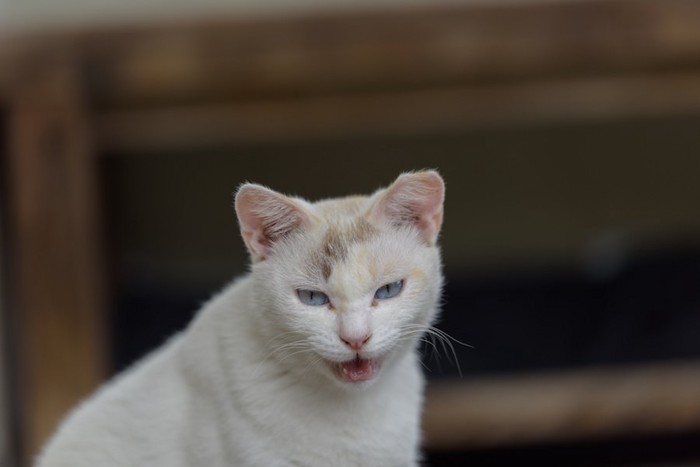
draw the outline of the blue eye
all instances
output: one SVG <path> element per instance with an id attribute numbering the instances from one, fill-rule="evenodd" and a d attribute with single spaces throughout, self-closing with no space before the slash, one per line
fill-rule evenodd
<path id="1" fill-rule="evenodd" d="M 322 292 L 318 291 L 308 290 L 302 289 L 298 289 L 297 294 L 301 302 L 307 305 L 312 306 L 321 306 L 329 303 L 329 299 L 327 295 Z"/>
<path id="2" fill-rule="evenodd" d="M 382 300 L 393 298 L 399 294 L 403 287 L 404 283 L 403 279 L 398 281 L 386 284 L 376 290 L 375 295 L 375 299 Z"/>

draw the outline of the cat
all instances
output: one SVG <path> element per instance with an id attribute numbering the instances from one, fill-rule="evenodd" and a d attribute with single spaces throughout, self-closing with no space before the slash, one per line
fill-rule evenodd
<path id="1" fill-rule="evenodd" d="M 418 353 L 419 340 L 436 318 L 443 280 L 440 252 L 437 241 L 443 218 L 444 182 L 436 171 L 403 173 L 388 187 L 369 195 L 324 200 L 314 203 L 281 194 L 260 185 L 245 183 L 236 192 L 235 205 L 241 233 L 251 258 L 251 272 L 232 283 L 203 306 L 189 327 L 104 387 L 70 414 L 39 456 L 36 467 L 335 466 L 414 466 L 420 463 L 420 421 L 424 384 Z"/>

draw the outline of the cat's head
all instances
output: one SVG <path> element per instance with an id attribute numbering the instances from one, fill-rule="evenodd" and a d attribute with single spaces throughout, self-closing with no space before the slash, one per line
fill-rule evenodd
<path id="1" fill-rule="evenodd" d="M 298 198 L 288 197 L 256 184 L 245 184 L 237 192 L 235 204 L 243 238 L 253 261 L 254 301 L 262 333 L 269 343 L 270 355 L 293 372 L 307 378 L 312 370 L 317 370 L 345 386 L 364 385 L 373 380 L 387 367 L 411 350 L 435 318 L 442 282 L 440 253 L 436 243 L 443 217 L 444 182 L 434 170 L 403 174 L 390 186 L 371 195 L 325 200 L 313 204 Z"/>

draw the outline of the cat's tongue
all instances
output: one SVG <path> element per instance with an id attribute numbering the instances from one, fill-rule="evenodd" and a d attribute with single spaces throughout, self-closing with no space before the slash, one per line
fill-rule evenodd
<path id="1" fill-rule="evenodd" d="M 360 382 L 369 380 L 374 377 L 376 370 L 376 362 L 368 359 L 362 359 L 358 357 L 353 360 L 343 362 L 339 364 L 340 372 L 343 379 L 354 382 Z"/>

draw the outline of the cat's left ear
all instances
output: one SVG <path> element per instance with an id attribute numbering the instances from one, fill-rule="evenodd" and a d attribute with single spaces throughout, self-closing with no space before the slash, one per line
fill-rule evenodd
<path id="1" fill-rule="evenodd" d="M 274 243 L 294 230 L 308 223 L 309 217 L 304 208 L 296 201 L 279 193 L 259 185 L 247 183 L 240 187 L 235 196 L 235 207 L 243 239 L 254 261 L 264 260 L 269 254 Z"/>
<path id="2" fill-rule="evenodd" d="M 434 170 L 402 174 L 391 186 L 379 194 L 369 214 L 370 221 L 379 223 L 387 222 L 393 225 L 414 225 L 428 244 L 433 245 L 436 241 L 442 224 L 445 187 L 442 177 Z"/>

